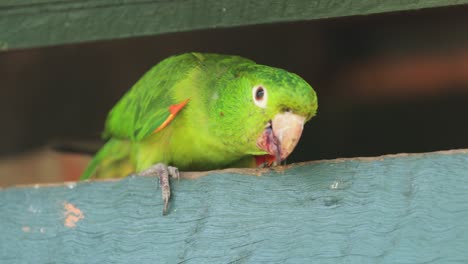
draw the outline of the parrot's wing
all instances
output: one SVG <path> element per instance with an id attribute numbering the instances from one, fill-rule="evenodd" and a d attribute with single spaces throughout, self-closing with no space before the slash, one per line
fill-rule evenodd
<path id="1" fill-rule="evenodd" d="M 106 122 L 106 129 L 104 133 L 104 137 L 114 137 L 134 140 L 138 141 L 143 139 L 155 132 L 159 131 L 170 123 L 174 118 L 179 110 L 185 106 L 190 98 L 180 96 L 175 99 L 177 90 L 184 92 L 189 88 L 193 90 L 198 82 L 193 80 L 191 76 L 197 76 L 196 72 L 210 71 L 212 75 L 218 75 L 224 72 L 233 65 L 248 64 L 255 63 L 247 59 L 236 56 L 228 56 L 212 54 L 188 53 L 178 56 L 174 56 L 164 60 L 147 72 L 117 104 L 111 111 Z M 187 83 L 191 86 L 187 88 Z"/>
<path id="2" fill-rule="evenodd" d="M 159 131 L 170 123 L 176 115 L 188 102 L 190 98 L 186 98 L 178 101 L 173 98 L 173 89 L 194 67 L 197 62 L 190 54 L 180 55 L 165 60 L 146 73 L 124 96 L 111 111 L 107 117 L 104 135 L 105 138 L 113 137 L 134 140 L 141 140 L 155 132 Z"/>

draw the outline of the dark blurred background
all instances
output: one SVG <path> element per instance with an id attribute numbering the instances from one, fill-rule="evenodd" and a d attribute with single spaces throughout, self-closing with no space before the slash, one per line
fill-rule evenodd
<path id="1" fill-rule="evenodd" d="M 454 7 L 293 23 L 250 26 L 225 29 L 215 29 L 155 36 L 23 50 L 0 52 L 0 116 L 1 120 L 0 155 L 0 186 L 24 183 L 76 180 L 88 161 L 90 156 L 75 153 L 57 152 L 50 148 L 67 146 L 92 152 L 98 145 L 106 114 L 123 93 L 132 86 L 147 69 L 168 56 L 191 51 L 237 54 L 254 60 L 259 63 L 283 68 L 299 74 L 315 88 L 319 96 L 319 115 L 307 124 L 301 141 L 288 162 L 363 156 L 371 156 L 404 152 L 423 152 L 468 147 L 468 126 L 465 122 L 468 111 L 468 6 Z"/>

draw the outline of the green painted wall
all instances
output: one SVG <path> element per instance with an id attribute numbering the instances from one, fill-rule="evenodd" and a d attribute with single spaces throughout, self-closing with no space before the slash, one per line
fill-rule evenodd
<path id="1" fill-rule="evenodd" d="M 34 47 L 136 36 L 153 35 L 163 33 L 245 25 L 295 21 L 396 11 L 465 4 L 468 0 L 397 0 L 393 1 L 371 0 L 293 0 L 218 0 L 214 1 L 200 0 L 151 1 L 145 0 L 122 1 L 118 0 L 72 0 L 63 1 L 41 0 L 2 0 L 0 4 L 0 50 Z"/>

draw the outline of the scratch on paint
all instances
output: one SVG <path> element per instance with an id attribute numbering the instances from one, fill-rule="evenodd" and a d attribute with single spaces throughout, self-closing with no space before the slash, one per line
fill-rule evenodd
<path id="1" fill-rule="evenodd" d="M 80 209 L 76 207 L 73 204 L 66 202 L 64 203 L 65 215 L 64 225 L 69 228 L 73 228 L 76 227 L 77 222 L 78 222 L 83 219 L 84 219 L 84 215 Z"/>

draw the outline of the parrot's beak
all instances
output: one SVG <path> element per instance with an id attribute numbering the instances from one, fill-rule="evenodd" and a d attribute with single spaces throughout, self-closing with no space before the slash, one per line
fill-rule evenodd
<path id="1" fill-rule="evenodd" d="M 280 162 L 286 159 L 292 152 L 300 139 L 305 121 L 305 117 L 297 115 L 289 111 L 287 111 L 276 115 L 266 126 L 263 132 L 257 140 L 257 146 L 271 155 L 275 157 L 276 164 L 280 164 Z"/>

